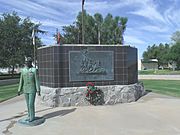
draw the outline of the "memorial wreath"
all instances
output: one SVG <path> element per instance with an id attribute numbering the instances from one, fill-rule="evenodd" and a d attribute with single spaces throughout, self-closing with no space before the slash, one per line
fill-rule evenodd
<path id="1" fill-rule="evenodd" d="M 86 91 L 86 95 L 85 99 L 91 103 L 93 105 L 100 105 L 104 104 L 104 96 L 103 92 L 99 89 L 96 88 L 98 87 L 95 87 L 94 83 L 90 82 L 89 81 L 86 85 L 87 87 Z"/>

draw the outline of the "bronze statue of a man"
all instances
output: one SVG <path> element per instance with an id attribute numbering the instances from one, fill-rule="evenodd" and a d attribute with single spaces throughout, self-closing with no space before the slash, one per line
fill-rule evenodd
<path id="1" fill-rule="evenodd" d="M 29 57 L 28 57 L 25 62 L 25 66 L 26 65 L 22 70 L 21 73 L 19 86 L 18 91 L 18 95 L 20 95 L 20 91 L 21 93 L 22 89 L 25 96 L 27 106 L 28 110 L 28 119 L 27 117 L 26 121 L 31 122 L 34 120 L 35 120 L 35 108 L 34 104 L 35 104 L 36 91 L 40 97 L 40 87 L 37 75 L 37 70 L 32 65 L 32 59 Z"/>

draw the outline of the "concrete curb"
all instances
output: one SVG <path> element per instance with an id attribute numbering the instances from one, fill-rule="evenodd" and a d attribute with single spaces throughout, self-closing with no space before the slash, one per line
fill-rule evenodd
<path id="1" fill-rule="evenodd" d="M 5 80 L 0 80 L 0 86 L 4 85 L 15 84 L 19 82 L 19 79 L 7 79 Z"/>
<path id="2" fill-rule="evenodd" d="M 180 80 L 180 75 L 138 75 L 138 79 L 145 79 L 158 80 Z"/>

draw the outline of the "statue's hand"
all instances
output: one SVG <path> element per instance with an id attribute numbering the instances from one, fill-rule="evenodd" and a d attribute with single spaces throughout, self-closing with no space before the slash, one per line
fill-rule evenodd
<path id="1" fill-rule="evenodd" d="M 20 96 L 20 92 L 18 92 L 18 96 Z"/>
<path id="2" fill-rule="evenodd" d="M 38 96 L 41 96 L 40 91 L 38 91 Z"/>

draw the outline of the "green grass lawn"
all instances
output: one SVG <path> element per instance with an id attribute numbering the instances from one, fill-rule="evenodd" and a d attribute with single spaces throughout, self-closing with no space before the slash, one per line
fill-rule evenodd
<path id="1" fill-rule="evenodd" d="M 175 71 L 169 70 L 142 70 L 138 72 L 140 76 L 141 75 L 180 75 L 180 70 Z"/>
<path id="2" fill-rule="evenodd" d="M 13 85 L 8 85 L 0 86 L 0 102 L 1 102 L 8 99 L 13 97 L 17 95 L 18 85 L 19 84 L 11 84 Z"/>
<path id="3" fill-rule="evenodd" d="M 142 81 L 144 84 L 144 86 L 146 90 L 149 90 L 153 92 L 167 95 L 178 97 L 180 97 L 180 80 L 175 81 L 177 80 L 139 80 Z"/>

